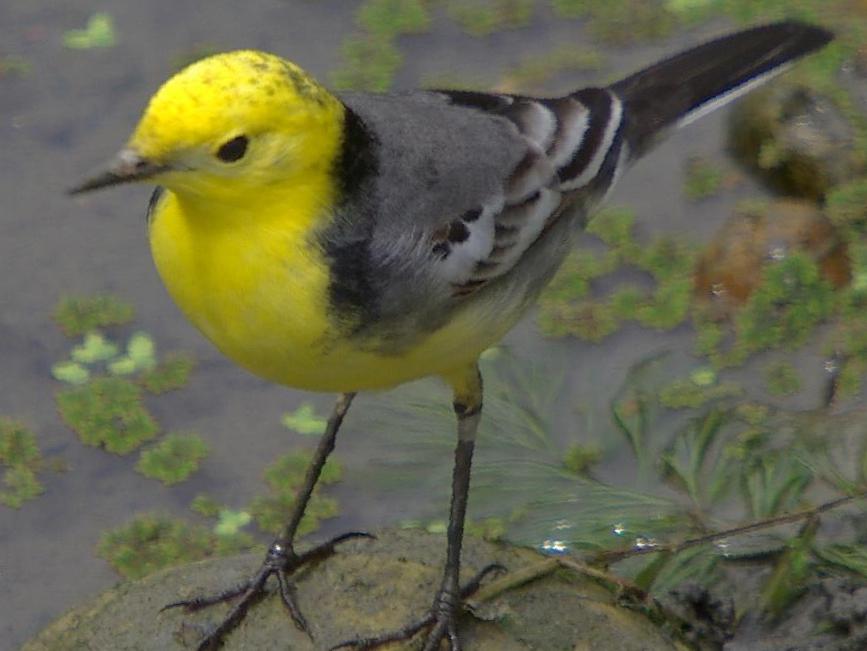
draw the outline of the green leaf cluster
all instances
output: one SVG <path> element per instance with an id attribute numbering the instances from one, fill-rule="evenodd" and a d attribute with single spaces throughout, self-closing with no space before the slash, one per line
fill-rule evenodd
<path id="1" fill-rule="evenodd" d="M 185 480 L 198 469 L 201 461 L 208 453 L 208 445 L 198 436 L 194 434 L 168 434 L 159 443 L 142 452 L 135 470 L 148 477 L 157 479 L 167 485 L 175 484 Z"/>
<path id="2" fill-rule="evenodd" d="M 431 22 L 426 4 L 420 0 L 368 0 L 360 6 L 356 20 L 363 31 L 347 38 L 342 45 L 343 66 L 332 73 L 332 84 L 339 90 L 364 90 L 383 93 L 391 87 L 394 75 L 403 63 L 403 57 L 396 44 L 399 35 L 425 32 Z"/>
<path id="3" fill-rule="evenodd" d="M 56 399 L 62 418 L 79 436 L 85 444 L 100 447 L 117 454 L 127 454 L 146 442 L 156 437 L 159 427 L 143 405 L 141 388 L 131 381 L 116 377 L 99 377 L 83 385 L 62 390 L 57 393 Z"/>
<path id="4" fill-rule="evenodd" d="M 54 311 L 54 318 L 66 336 L 71 337 L 79 337 L 99 328 L 124 324 L 130 322 L 134 316 L 133 306 L 112 295 L 105 294 L 93 296 L 73 296 L 62 299 Z"/>
<path id="5" fill-rule="evenodd" d="M 538 323 L 543 334 L 550 337 L 576 336 L 596 343 L 617 331 L 624 320 L 634 320 L 647 327 L 664 330 L 670 329 L 682 323 L 688 314 L 692 293 L 691 272 L 694 256 L 687 246 L 670 238 L 660 238 L 643 248 L 636 240 L 634 234 L 635 213 L 628 209 L 615 207 L 602 210 L 591 219 L 586 230 L 600 239 L 610 249 L 602 254 L 580 249 L 571 253 L 540 297 Z M 651 292 L 628 283 L 620 285 L 606 299 L 590 297 L 591 281 L 619 269 L 623 265 L 633 266 L 648 274 L 657 283 Z"/>
<path id="6" fill-rule="evenodd" d="M 474 36 L 485 36 L 503 29 L 512 29 L 527 25 L 532 17 L 536 0 L 450 0 L 447 7 L 448 15 L 468 33 Z"/>
<path id="7" fill-rule="evenodd" d="M 163 568 L 216 556 L 232 555 L 252 548 L 255 541 L 247 534 L 218 535 L 205 527 L 188 523 L 162 515 L 144 514 L 137 517 L 125 525 L 103 534 L 98 545 L 98 554 L 126 579 L 136 580 Z"/>
<path id="8" fill-rule="evenodd" d="M 43 468 L 43 458 L 37 443 L 35 434 L 22 423 L 0 416 L 0 467 L 4 468 L 2 484 L 3 488 L 0 492 L 0 503 L 12 508 L 19 508 L 26 502 L 39 496 L 45 491 L 36 473 Z"/>
<path id="9" fill-rule="evenodd" d="M 312 454 L 306 451 L 294 451 L 281 457 L 265 470 L 265 481 L 269 489 L 269 494 L 255 497 L 251 504 L 249 510 L 258 526 L 265 531 L 277 534 L 289 519 L 294 506 L 296 493 L 303 483 Z M 306 509 L 298 531 L 299 535 L 305 535 L 316 530 L 321 520 L 336 516 L 339 511 L 338 502 L 333 498 L 322 494 L 322 489 L 339 481 L 342 474 L 342 468 L 336 460 L 330 458 L 323 468 L 318 482 Z"/>

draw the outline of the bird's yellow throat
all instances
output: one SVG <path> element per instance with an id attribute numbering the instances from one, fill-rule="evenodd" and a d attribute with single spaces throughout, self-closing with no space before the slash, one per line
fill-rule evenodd
<path id="1" fill-rule="evenodd" d="M 191 66 L 168 81 L 153 98 L 127 146 L 148 159 L 172 166 L 159 180 L 167 189 L 150 216 L 150 241 L 155 264 L 170 293 L 187 317 L 227 355 L 260 375 L 276 381 L 301 384 L 293 372 L 307 373 L 321 355 L 332 329 L 327 312 L 329 272 L 315 235 L 328 222 L 337 193 L 331 172 L 340 148 L 343 105 L 291 64 L 273 56 L 253 51 L 212 57 Z M 240 135 L 250 141 L 249 149 L 239 161 L 228 164 L 214 157 L 223 143 Z"/>

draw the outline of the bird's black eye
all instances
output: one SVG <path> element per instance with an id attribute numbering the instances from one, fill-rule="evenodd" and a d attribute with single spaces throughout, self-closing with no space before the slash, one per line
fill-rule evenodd
<path id="1" fill-rule="evenodd" d="M 217 151 L 216 155 L 222 162 L 234 162 L 239 160 L 245 155 L 249 141 L 246 136 L 240 135 L 224 143 Z"/>

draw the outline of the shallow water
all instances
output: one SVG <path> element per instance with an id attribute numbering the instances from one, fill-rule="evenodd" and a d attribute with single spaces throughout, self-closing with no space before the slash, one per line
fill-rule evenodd
<path id="1" fill-rule="evenodd" d="M 143 215 L 150 189 L 127 187 L 70 200 L 63 192 L 120 147 L 149 95 L 171 71 L 174 59 L 203 44 L 222 50 L 243 47 L 268 49 L 292 59 L 322 79 L 339 64 L 341 40 L 353 30 L 354 4 L 335 0 L 253 3 L 241 12 L 235 2 L 114 2 L 109 6 L 118 32 L 118 44 L 109 50 L 69 51 L 60 45 L 63 31 L 82 26 L 94 9 L 91 3 L 12 0 L 0 4 L 0 52 L 25 56 L 32 66 L 27 76 L 0 78 L 0 194 L 4 199 L 0 216 L 0 413 L 32 425 L 45 455 L 62 457 L 70 467 L 64 474 L 43 473 L 47 493 L 16 511 L 0 506 L 0 649 L 13 649 L 61 613 L 119 580 L 117 575 L 94 551 L 101 531 L 124 524 L 137 512 L 154 510 L 188 517 L 191 498 L 202 491 L 237 508 L 262 491 L 261 470 L 289 447 L 312 443 L 280 427 L 280 414 L 307 400 L 327 411 L 331 397 L 306 395 L 259 381 L 224 359 L 180 316 L 155 274 L 146 245 Z M 125 297 L 137 306 L 136 327 L 151 333 L 161 350 L 190 350 L 200 361 L 188 388 L 148 403 L 166 430 L 195 430 L 211 443 L 211 452 L 198 473 L 178 487 L 168 488 L 133 471 L 136 454 L 121 458 L 84 445 L 57 417 L 52 395 L 62 386 L 50 376 L 51 365 L 66 355 L 70 345 L 49 318 L 61 295 L 109 292 Z M 629 325 L 600 345 L 571 341 L 543 341 L 531 315 L 507 338 L 507 346 L 521 359 L 537 358 L 559 363 L 565 370 L 564 398 L 556 413 L 554 439 L 562 443 L 584 435 L 576 422 L 601 432 L 609 431 L 607 406 L 634 363 L 660 350 L 679 351 L 672 373 L 694 367 L 687 327 L 660 334 Z M 627 175 L 609 201 L 636 207 L 642 236 L 685 232 L 696 242 L 708 240 L 738 200 L 764 194 L 749 179 L 717 198 L 695 204 L 682 199 L 683 163 L 687 156 L 723 157 L 724 111 L 673 137 Z M 321 533 L 394 524 L 407 519 L 436 517 L 448 490 L 431 499 L 422 480 L 391 489 L 370 481 L 371 471 L 401 453 L 393 437 L 369 436 L 370 421 L 360 413 L 390 414 L 388 396 L 363 396 L 349 415 L 336 452 L 346 468 L 344 481 L 333 490 L 343 515 L 325 523 Z M 395 85 L 407 88 L 430 76 L 459 73 L 489 78 L 494 85 L 506 69 L 527 56 L 585 39 L 579 22 L 558 21 L 540 10 L 530 26 L 476 40 L 440 20 L 432 32 L 399 40 L 406 60 Z M 559 75 L 550 91 L 604 81 L 719 28 L 714 25 L 650 46 L 606 52 L 606 65 L 596 73 Z M 808 385 L 788 406 L 815 404 L 822 379 L 822 356 L 807 352 L 799 364 Z M 629 455 L 607 454 L 599 472 L 608 482 L 632 481 Z M 432 383 L 421 389 L 449 398 Z M 435 466 L 448 469 L 449 455 Z"/>

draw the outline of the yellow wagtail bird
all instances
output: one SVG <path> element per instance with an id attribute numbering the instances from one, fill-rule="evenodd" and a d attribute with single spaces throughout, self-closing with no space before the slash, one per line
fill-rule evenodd
<path id="1" fill-rule="evenodd" d="M 825 45 L 833 37 L 824 29 L 796 22 L 779 22 L 731 34 L 675 55 L 607 87 L 585 88 L 556 99 L 457 91 L 423 91 L 378 95 L 360 93 L 332 94 L 292 63 L 259 51 L 222 53 L 194 63 L 170 79 L 156 92 L 127 144 L 107 171 L 72 190 L 76 193 L 136 180 L 158 184 L 148 209 L 150 243 L 157 268 L 170 293 L 187 317 L 226 355 L 257 375 L 295 388 L 341 393 L 309 468 L 288 525 L 270 547 L 262 567 L 247 583 L 218 595 L 170 604 L 192 610 L 240 596 L 225 620 L 202 640 L 198 649 L 217 649 L 276 575 L 282 600 L 298 628 L 307 630 L 289 576 L 304 563 L 330 555 L 338 542 L 363 533 L 348 533 L 301 554 L 295 550 L 294 535 L 355 391 L 387 388 L 425 376 L 440 376 L 453 388 L 457 433 L 445 570 L 430 611 L 398 631 L 347 641 L 332 648 L 371 648 L 427 631 L 425 651 L 439 650 L 442 640 L 460 650 L 457 621 L 463 599 L 478 585 L 481 575 L 460 586 L 459 567 L 474 441 L 482 407 L 482 383 L 477 364 L 480 353 L 507 334 L 555 272 L 590 213 L 629 164 L 647 152 L 667 131 L 687 124 L 784 70 L 792 61 Z"/>

